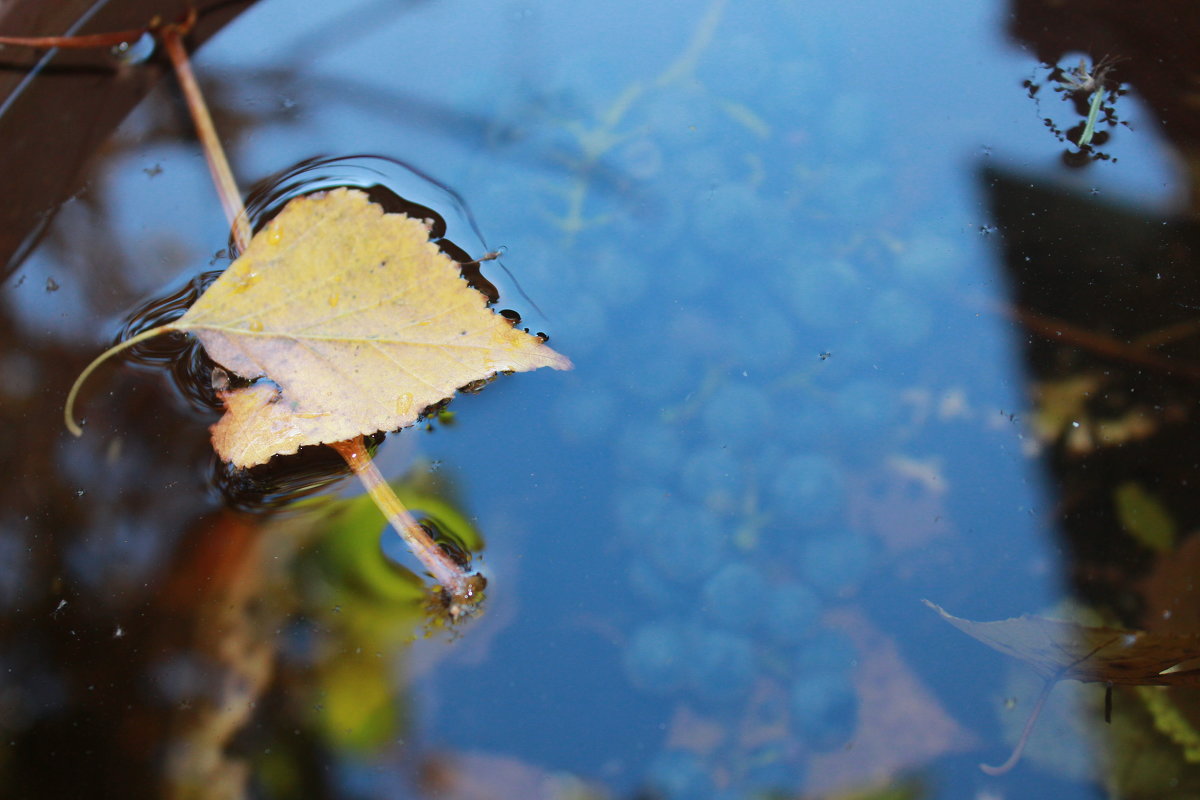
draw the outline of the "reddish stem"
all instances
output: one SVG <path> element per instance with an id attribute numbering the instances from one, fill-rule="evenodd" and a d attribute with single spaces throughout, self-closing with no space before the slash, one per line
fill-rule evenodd
<path id="1" fill-rule="evenodd" d="M 23 46 L 42 49 L 59 48 L 81 49 L 100 48 L 109 48 L 123 44 L 134 42 L 150 31 L 158 24 L 156 20 L 149 26 L 141 28 L 107 33 L 59 37 L 50 36 L 38 37 L 0 36 L 0 45 Z"/>
<path id="2" fill-rule="evenodd" d="M 366 488 L 371 497 L 412 552 L 448 595 L 456 601 L 469 601 L 475 589 L 470 577 L 430 536 L 420 525 L 395 494 L 375 465 L 364 445 L 363 438 L 359 436 L 351 440 L 328 444 L 341 455 Z"/>
<path id="3" fill-rule="evenodd" d="M 162 26 L 157 33 L 173 65 L 206 158 L 219 198 L 232 229 L 234 240 L 239 251 L 243 252 L 248 248 L 251 238 L 251 230 L 235 179 L 221 144 L 207 106 L 193 72 L 182 39 L 192 27 L 197 13 L 193 9 L 182 23 Z"/>

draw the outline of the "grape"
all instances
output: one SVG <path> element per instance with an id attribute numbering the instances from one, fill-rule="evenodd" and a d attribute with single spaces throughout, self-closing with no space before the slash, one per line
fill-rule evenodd
<path id="1" fill-rule="evenodd" d="M 800 643 L 809 633 L 816 622 L 821 610 L 821 602 L 817 595 L 808 587 L 800 583 L 788 583 L 773 590 L 767 597 L 765 624 L 768 636 L 777 644 L 791 646 Z"/>
<path id="2" fill-rule="evenodd" d="M 821 593 L 832 595 L 856 587 L 873 566 L 876 550 L 875 542 L 862 533 L 835 529 L 810 536 L 802 542 L 798 558 L 799 573 L 807 582 Z"/>
<path id="3" fill-rule="evenodd" d="M 716 517 L 694 508 L 682 506 L 677 514 L 641 531 L 638 542 L 650 564 L 663 572 L 668 577 L 679 582 L 691 582 L 704 578 L 718 567 L 724 558 L 726 536 Z"/>
<path id="4" fill-rule="evenodd" d="M 820 331 L 838 330 L 862 316 L 861 308 L 865 287 L 853 268 L 844 262 L 830 262 L 813 257 L 813 261 L 805 263 L 793 260 L 790 268 L 782 274 L 785 284 L 781 288 L 799 319 L 806 324 Z"/>
<path id="5" fill-rule="evenodd" d="M 627 471 L 641 477 L 663 478 L 676 473 L 682 460 L 683 451 L 676 431 L 663 423 L 641 422 L 628 427 L 618 440 L 618 454 L 621 462 Z"/>
<path id="6" fill-rule="evenodd" d="M 795 360 L 797 347 L 795 326 L 792 320 L 781 311 L 763 304 L 761 300 L 756 298 L 752 307 L 730 321 L 739 336 L 737 352 L 730 356 L 751 369 L 773 372 Z"/>
<path id="7" fill-rule="evenodd" d="M 638 537 L 647 529 L 668 523 L 677 517 L 684 506 L 663 488 L 652 485 L 635 484 L 630 486 L 621 493 L 616 502 L 616 515 L 618 522 L 624 530 L 632 532 Z"/>
<path id="8" fill-rule="evenodd" d="M 792 456 L 783 462 L 771 480 L 770 489 L 774 506 L 785 517 L 785 521 L 795 521 L 817 526 L 830 519 L 843 505 L 845 498 L 844 478 L 841 470 L 828 457 L 814 453 L 802 454 Z"/>
<path id="9" fill-rule="evenodd" d="M 636 630 L 623 654 L 623 665 L 627 676 L 632 684 L 641 689 L 658 693 L 666 693 L 682 687 L 690 674 L 685 665 L 687 636 L 683 627 L 676 623 L 663 620 L 642 625 Z"/>
<path id="10" fill-rule="evenodd" d="M 753 645 L 748 638 L 722 631 L 708 630 L 699 625 L 688 626 L 685 641 L 687 649 L 686 664 L 689 685 L 700 699 L 719 703 L 739 699 L 748 693 L 756 677 L 758 664 Z"/>
<path id="11" fill-rule="evenodd" d="M 745 492 L 743 469 L 737 458 L 725 447 L 718 445 L 710 445 L 688 458 L 681 475 L 682 489 L 687 496 L 719 513 L 731 513 L 737 510 Z"/>
<path id="12" fill-rule="evenodd" d="M 857 727 L 859 700 L 853 684 L 845 675 L 833 672 L 802 676 L 793 683 L 791 694 L 792 726 L 796 733 L 817 751 L 827 751 L 845 744 L 852 736 Z"/>
<path id="13" fill-rule="evenodd" d="M 670 584 L 662 573 L 645 562 L 636 559 L 627 572 L 627 579 L 630 587 L 637 597 L 652 607 L 662 610 L 682 605 L 686 594 Z"/>
<path id="14" fill-rule="evenodd" d="M 793 660 L 793 672 L 798 675 L 832 672 L 844 673 L 856 667 L 858 653 L 852 642 L 844 635 L 836 631 L 825 628 L 812 637 L 805 646 L 801 648 Z"/>
<path id="15" fill-rule="evenodd" d="M 765 605 L 772 601 L 769 586 L 758 569 L 745 562 L 734 562 L 724 566 L 707 580 L 702 591 L 703 607 L 708 616 L 718 623 L 732 630 L 741 630 L 756 626 L 763 617 Z"/>

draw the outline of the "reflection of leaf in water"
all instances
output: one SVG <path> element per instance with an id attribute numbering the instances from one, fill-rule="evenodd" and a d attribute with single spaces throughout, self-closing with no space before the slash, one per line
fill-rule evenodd
<path id="1" fill-rule="evenodd" d="M 397 691 L 397 670 L 404 665 L 408 645 L 424 631 L 445 621 L 437 615 L 427 616 L 423 608 L 428 601 L 421 578 L 387 557 L 379 544 L 386 520 L 368 495 L 334 501 L 306 501 L 307 513 L 286 516 L 273 529 L 291 540 L 304 542 L 294 579 L 287 584 L 300 598 L 299 618 L 317 620 L 317 626 L 338 648 L 314 647 L 311 660 L 296 660 L 291 668 L 310 668 L 309 678 L 322 702 L 305 716 L 329 745 L 341 751 L 374 752 L 404 734 L 410 717 L 404 695 Z M 424 467 L 416 467 L 391 487 L 419 519 L 429 514 L 474 552 L 483 548 L 482 536 L 455 504 L 448 486 L 431 480 Z"/>
<path id="2" fill-rule="evenodd" d="M 1043 691 L 1009 760 L 999 767 L 981 766 L 989 774 L 1003 773 L 1015 766 L 1048 694 L 1059 680 L 1073 680 L 1118 685 L 1155 686 L 1200 686 L 1200 668 L 1178 669 L 1183 665 L 1200 657 L 1200 634 L 1163 634 L 1104 627 L 1097 627 L 1027 615 L 993 622 L 976 622 L 954 616 L 926 599 L 926 604 L 956 628 L 994 649 L 1026 662 L 1045 680 Z"/>

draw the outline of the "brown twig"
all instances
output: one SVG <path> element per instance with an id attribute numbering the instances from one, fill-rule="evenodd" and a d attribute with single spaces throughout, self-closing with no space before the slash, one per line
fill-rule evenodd
<path id="1" fill-rule="evenodd" d="M 59 37 L 30 37 L 0 36 L 0 45 L 21 46 L 43 49 L 60 48 L 78 49 L 109 48 L 133 42 L 155 29 L 159 25 L 157 17 L 150 25 L 142 28 L 107 33 Z"/>
<path id="2" fill-rule="evenodd" d="M 1184 362 L 1172 360 L 1150 350 L 1142 344 L 1129 344 L 1110 336 L 1093 331 L 1024 308 L 1016 308 L 1010 313 L 1025 327 L 1050 341 L 1063 342 L 1099 355 L 1200 382 L 1200 367 Z"/>
<path id="3" fill-rule="evenodd" d="M 454 602 L 461 603 L 471 601 L 476 588 L 467 572 L 443 550 L 420 525 L 395 494 L 372 461 L 361 436 L 354 439 L 330 444 L 344 459 L 366 488 L 371 497 L 412 552 Z"/>
<path id="4" fill-rule="evenodd" d="M 201 91 L 193 73 L 182 40 L 197 19 L 194 7 L 182 22 L 161 26 L 157 33 L 175 70 L 222 205 L 230 224 L 236 246 L 243 253 L 249 245 L 252 234 L 238 188 Z"/>

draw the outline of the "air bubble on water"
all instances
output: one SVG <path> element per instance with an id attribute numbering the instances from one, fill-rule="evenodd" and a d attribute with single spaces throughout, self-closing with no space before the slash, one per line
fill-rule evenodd
<path id="1" fill-rule="evenodd" d="M 155 51 L 155 38 L 151 33 L 147 32 L 136 40 L 129 42 L 123 42 L 111 48 L 110 53 L 112 57 L 122 63 L 129 64 L 139 64 L 148 60 Z"/>

